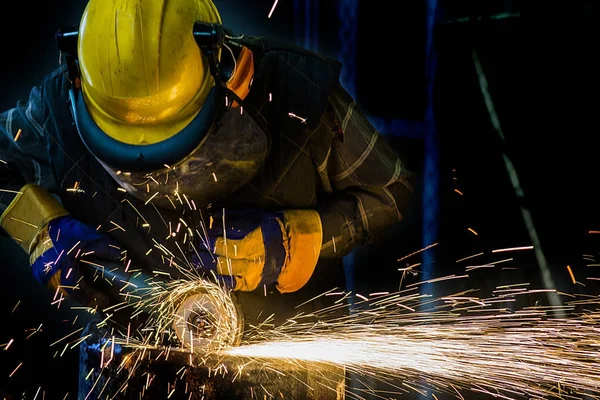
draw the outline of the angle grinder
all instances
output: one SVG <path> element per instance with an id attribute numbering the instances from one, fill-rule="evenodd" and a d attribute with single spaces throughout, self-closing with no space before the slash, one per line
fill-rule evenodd
<path id="1" fill-rule="evenodd" d="M 180 284 L 164 279 L 158 275 L 153 275 L 139 269 L 127 268 L 117 262 L 103 261 L 80 263 L 83 276 L 110 297 L 116 309 L 119 304 L 132 307 L 135 313 L 145 313 L 149 322 L 161 321 L 160 325 L 167 325 L 175 334 L 181 346 L 200 351 L 216 351 L 240 344 L 244 325 L 244 316 L 234 293 L 227 290 L 214 283 L 199 278 L 196 282 L 188 280 Z"/>

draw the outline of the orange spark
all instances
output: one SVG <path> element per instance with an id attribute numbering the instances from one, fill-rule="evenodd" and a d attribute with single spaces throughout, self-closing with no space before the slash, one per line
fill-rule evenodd
<path id="1" fill-rule="evenodd" d="M 20 364 L 18 365 L 17 366 L 12 372 L 9 376 L 10 377 L 12 377 L 22 365 L 24 363 L 20 362 L 22 363 L 18 363 Z"/>
<path id="2" fill-rule="evenodd" d="M 572 271 L 571 267 L 568 265 L 567 264 L 567 269 L 572 280 L 573 284 L 576 284 L 576 280 Z"/>

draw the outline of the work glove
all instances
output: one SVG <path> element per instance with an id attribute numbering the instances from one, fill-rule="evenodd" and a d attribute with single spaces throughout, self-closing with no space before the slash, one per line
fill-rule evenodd
<path id="1" fill-rule="evenodd" d="M 42 188 L 36 185 L 25 185 L 0 218 L 0 223 L 6 232 L 28 253 L 34 278 L 54 292 L 56 296 L 70 297 L 86 306 L 108 306 L 108 298 L 100 292 L 93 290 L 81 276 L 79 267 L 85 258 L 93 258 L 95 265 L 104 260 L 118 260 L 120 256 L 119 246 L 107 236 L 71 217 L 58 201 Z"/>
<path id="2" fill-rule="evenodd" d="M 213 275 L 231 290 L 250 291 L 275 284 L 278 291 L 282 293 L 294 292 L 303 287 L 313 274 L 320 253 L 322 241 L 322 227 L 318 212 L 311 210 L 293 210 L 278 212 L 269 212 L 258 210 L 241 210 L 227 211 L 213 215 L 206 224 L 201 245 L 193 258 L 195 266 L 206 275 Z"/>

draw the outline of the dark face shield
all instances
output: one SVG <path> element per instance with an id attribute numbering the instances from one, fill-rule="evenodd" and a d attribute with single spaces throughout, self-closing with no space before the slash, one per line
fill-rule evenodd
<path id="1" fill-rule="evenodd" d="M 117 141 L 100 130 L 88 113 L 81 95 L 71 91 L 71 99 L 76 126 L 85 145 L 111 175 L 128 193 L 145 202 L 151 202 L 159 207 L 168 208 L 202 207 L 232 194 L 252 179 L 262 164 L 268 152 L 269 142 L 264 132 L 249 115 L 238 108 L 227 109 L 225 95 L 214 87 L 200 112 L 189 125 L 177 134 L 163 142 L 149 145 L 132 145 Z"/>

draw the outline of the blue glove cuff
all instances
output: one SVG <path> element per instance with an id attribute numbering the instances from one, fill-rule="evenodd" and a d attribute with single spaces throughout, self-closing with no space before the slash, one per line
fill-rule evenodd
<path id="1" fill-rule="evenodd" d="M 265 218 L 261 226 L 265 251 L 265 261 L 260 286 L 266 285 L 270 285 L 276 282 L 286 261 L 287 255 L 286 245 L 287 241 L 287 235 L 285 235 L 285 228 L 283 224 L 283 215 L 273 215 Z"/>

